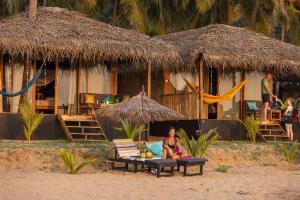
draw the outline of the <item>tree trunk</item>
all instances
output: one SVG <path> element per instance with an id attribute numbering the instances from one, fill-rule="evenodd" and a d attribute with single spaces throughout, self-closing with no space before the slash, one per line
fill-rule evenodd
<path id="1" fill-rule="evenodd" d="M 259 0 L 255 0 L 255 2 L 254 6 L 252 10 L 251 17 L 249 25 L 249 27 L 252 31 L 253 30 L 255 29 L 255 25 L 257 13 L 259 5 Z"/>
<path id="2" fill-rule="evenodd" d="M 31 65 L 30 63 L 32 62 L 28 62 L 28 60 L 27 56 L 25 56 L 24 61 L 24 68 L 22 80 L 22 88 L 24 88 L 28 83 L 30 79 L 31 73 Z M 28 94 L 28 91 L 20 95 L 19 105 L 21 105 L 24 101 L 25 96 L 29 95 Z M 18 113 L 20 110 L 21 109 L 18 109 Z"/>
<path id="3" fill-rule="evenodd" d="M 46 7 L 47 5 L 47 0 L 43 0 L 43 6 Z"/>
<path id="4" fill-rule="evenodd" d="M 283 41 L 284 43 L 285 37 L 285 26 L 286 25 L 282 24 L 281 29 L 281 41 Z"/>
<path id="5" fill-rule="evenodd" d="M 24 68 L 22 82 L 22 88 L 24 88 L 28 83 L 30 78 L 31 70 L 31 64 L 28 63 L 28 57 L 26 56 L 24 56 Z M 32 22 L 33 21 L 36 19 L 37 13 L 37 0 L 30 0 L 29 3 L 29 18 Z M 28 95 L 28 91 L 20 95 L 19 105 L 21 105 L 24 101 L 24 97 Z M 20 111 L 18 108 L 18 112 Z"/>
<path id="6" fill-rule="evenodd" d="M 115 25 L 116 25 L 117 21 L 118 10 L 119 6 L 119 0 L 114 0 L 113 6 L 112 19 L 112 24 Z"/>
<path id="7" fill-rule="evenodd" d="M 38 4 L 37 0 L 30 0 L 29 3 L 29 16 L 30 20 L 35 20 L 37 15 L 37 2 Z"/>

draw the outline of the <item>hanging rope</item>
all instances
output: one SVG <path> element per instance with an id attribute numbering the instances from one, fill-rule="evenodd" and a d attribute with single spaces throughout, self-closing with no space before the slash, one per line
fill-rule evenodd
<path id="1" fill-rule="evenodd" d="M 42 68 L 43 68 L 45 61 L 40 68 L 36 73 L 30 82 L 23 88 L 19 91 L 15 93 L 9 93 L 5 91 L 1 90 L 0 89 L 0 94 L 4 96 L 13 97 L 18 96 L 28 91 L 34 84 L 39 78 L 42 72 Z"/>

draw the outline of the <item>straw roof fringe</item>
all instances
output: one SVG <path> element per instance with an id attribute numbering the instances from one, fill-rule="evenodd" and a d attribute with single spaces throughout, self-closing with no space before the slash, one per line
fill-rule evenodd
<path id="1" fill-rule="evenodd" d="M 280 41 L 246 29 L 220 24 L 216 24 L 201 28 L 169 34 L 157 37 L 179 48 L 181 56 L 184 60 L 184 66 L 182 66 L 186 71 L 190 71 L 195 67 L 195 63 L 202 57 L 206 65 L 224 69 L 242 69 L 252 71 L 276 71 L 281 73 L 290 72 L 299 72 L 300 64 L 300 47 Z"/>
<path id="2" fill-rule="evenodd" d="M 176 120 L 185 119 L 185 116 L 173 110 L 166 107 L 151 99 L 144 95 L 139 94 L 135 96 L 124 102 L 113 104 L 97 110 L 97 115 L 100 117 L 107 117 L 113 120 L 120 121 L 126 119 L 134 123 L 146 123 L 156 121 Z"/>
<path id="3" fill-rule="evenodd" d="M 57 59 L 61 60 L 66 58 L 72 61 L 93 62 L 101 62 L 106 61 L 131 63 L 131 67 L 138 69 L 146 69 L 150 64 L 153 70 L 162 69 L 170 69 L 175 70 L 181 59 L 177 49 L 163 41 L 159 39 L 149 37 L 131 30 L 127 30 L 112 26 L 87 17 L 84 15 L 73 11 L 69 11 L 65 9 L 52 7 L 46 7 L 44 8 L 39 8 L 36 20 L 32 22 L 29 19 L 28 13 L 23 13 L 4 19 L 0 21 L 0 52 L 4 53 L 8 53 L 15 56 L 41 57 L 54 60 Z"/>

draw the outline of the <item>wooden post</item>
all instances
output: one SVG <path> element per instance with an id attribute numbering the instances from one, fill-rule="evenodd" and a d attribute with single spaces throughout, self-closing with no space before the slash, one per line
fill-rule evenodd
<path id="1" fill-rule="evenodd" d="M 3 56 L 1 51 L 0 53 L 0 89 L 3 90 L 3 83 L 2 85 L 3 77 Z M 3 112 L 3 99 L 1 94 L 0 101 L 0 112 Z"/>
<path id="2" fill-rule="evenodd" d="M 77 114 L 80 114 L 80 100 L 81 84 L 81 65 L 80 60 L 77 67 L 76 80 L 76 106 Z"/>
<path id="3" fill-rule="evenodd" d="M 32 87 L 32 106 L 33 110 L 36 110 L 36 81 Z M 36 59 L 34 59 L 33 62 L 33 75 L 35 75 L 37 70 Z"/>
<path id="4" fill-rule="evenodd" d="M 10 75 L 9 80 L 10 80 L 9 87 L 11 92 L 13 93 L 14 91 L 14 72 L 15 60 L 13 56 L 10 64 L 10 72 L 9 77 Z M 14 102 L 13 101 L 13 97 L 9 97 L 10 107 L 10 112 L 13 112 L 13 106 Z"/>
<path id="5" fill-rule="evenodd" d="M 221 75 L 220 77 L 220 71 L 218 68 L 217 73 L 217 95 L 220 95 L 220 83 L 221 77 L 220 79 Z M 217 105 L 217 112 L 216 110 L 217 114 L 216 118 L 219 119 L 221 117 L 220 108 L 220 102 L 218 102 Z"/>
<path id="6" fill-rule="evenodd" d="M 87 68 L 85 72 L 86 74 L 85 73 L 86 77 L 86 84 L 85 93 L 89 93 L 89 72 Z"/>
<path id="7" fill-rule="evenodd" d="M 244 118 L 244 108 L 245 92 L 245 86 L 243 86 L 240 91 L 240 106 L 239 113 L 239 117 L 242 121 Z M 241 81 L 244 81 L 245 79 L 245 72 L 246 71 L 242 70 L 240 75 L 241 77 Z"/>
<path id="8" fill-rule="evenodd" d="M 56 60 L 55 67 L 55 83 L 54 90 L 55 88 L 54 97 L 54 114 L 57 114 L 58 112 L 58 80 L 59 68 L 59 64 L 58 60 Z"/>
<path id="9" fill-rule="evenodd" d="M 150 99 L 151 97 L 151 67 L 152 66 L 148 65 L 147 76 L 147 95 Z"/>
<path id="10" fill-rule="evenodd" d="M 116 95 L 118 92 L 118 86 L 117 88 L 118 84 L 118 64 L 116 63 L 112 63 L 111 70 L 109 74 L 109 79 L 110 93 L 114 95 Z"/>
<path id="11" fill-rule="evenodd" d="M 199 93 L 200 91 L 199 100 L 199 118 L 202 119 L 203 117 L 203 111 L 204 113 L 203 107 L 204 109 L 203 102 L 203 91 L 204 93 L 203 88 L 203 59 L 200 60 L 199 71 Z"/>

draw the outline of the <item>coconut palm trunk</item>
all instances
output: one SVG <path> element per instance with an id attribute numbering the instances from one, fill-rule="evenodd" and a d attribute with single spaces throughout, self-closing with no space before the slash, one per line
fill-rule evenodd
<path id="1" fill-rule="evenodd" d="M 24 56 L 24 68 L 23 72 L 22 87 L 23 89 L 28 83 L 30 78 L 31 72 L 31 65 L 27 56 Z M 30 0 L 29 3 L 29 18 L 32 22 L 33 21 L 36 19 L 37 11 L 37 0 Z M 21 93 L 19 104 L 20 106 L 24 101 L 24 97 L 28 95 L 28 91 L 22 94 Z M 20 111 L 19 108 L 18 111 Z"/>
<path id="2" fill-rule="evenodd" d="M 117 19 L 119 8 L 120 0 L 114 0 L 113 4 L 112 19 L 112 24 L 115 25 L 117 24 Z"/>
<path id="3" fill-rule="evenodd" d="M 259 4 L 259 0 L 255 0 L 255 3 L 253 7 L 250 20 L 249 27 L 252 31 L 253 30 L 255 29 L 255 23 L 258 10 Z"/>
<path id="4" fill-rule="evenodd" d="M 24 61 L 24 68 L 22 80 L 22 88 L 24 88 L 28 83 L 30 79 L 31 73 L 31 65 L 29 64 L 27 56 L 25 56 Z M 20 95 L 19 105 L 22 105 L 20 104 L 24 103 L 24 100 L 25 96 L 28 96 L 28 91 Z M 20 110 L 21 109 L 18 109 L 18 113 Z"/>

